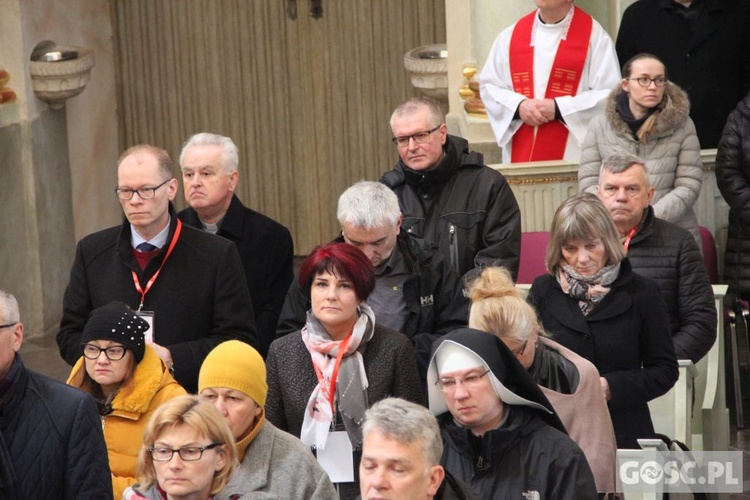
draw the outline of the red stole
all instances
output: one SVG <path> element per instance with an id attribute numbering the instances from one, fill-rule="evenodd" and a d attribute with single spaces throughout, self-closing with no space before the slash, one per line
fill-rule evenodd
<path id="1" fill-rule="evenodd" d="M 592 17 L 574 5 L 575 10 L 565 39 L 560 41 L 553 64 L 546 91 L 545 98 L 576 95 L 588 51 L 593 22 Z M 538 127 L 533 127 L 523 124 L 513 137 L 511 163 L 534 161 L 559 160 L 563 158 L 569 132 L 566 126 L 558 120 L 554 120 Z M 534 11 L 517 22 L 510 41 L 509 59 L 514 91 L 530 98 L 534 98 L 534 77 L 533 73 L 534 55 L 534 48 L 531 44 L 531 34 L 537 12 Z"/>

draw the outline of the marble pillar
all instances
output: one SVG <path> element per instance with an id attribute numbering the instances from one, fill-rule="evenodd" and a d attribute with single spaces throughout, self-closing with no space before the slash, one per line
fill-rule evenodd
<path id="1" fill-rule="evenodd" d="M 0 196 L 3 205 L 0 220 L 0 286 L 17 296 L 26 328 L 24 349 L 30 344 L 54 342 L 62 311 L 62 295 L 67 284 L 77 238 L 96 228 L 117 224 L 122 214 L 111 190 L 117 181 L 114 166 L 118 151 L 111 21 L 108 0 L 80 2 L 73 0 L 5 0 L 0 4 L 0 67 L 11 73 L 7 86 L 17 94 L 16 102 L 0 104 Z M 94 67 L 89 87 L 80 95 L 67 102 L 65 109 L 53 111 L 33 94 L 29 72 L 29 57 L 35 45 L 46 38 L 62 45 L 83 46 L 94 50 L 102 64 Z M 89 184 L 95 185 L 98 193 L 86 200 L 85 210 L 75 211 L 76 202 Z"/>

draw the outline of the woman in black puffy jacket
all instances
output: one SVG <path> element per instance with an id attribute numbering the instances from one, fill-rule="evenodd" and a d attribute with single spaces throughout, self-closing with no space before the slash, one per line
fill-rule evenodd
<path id="1" fill-rule="evenodd" d="M 730 292 L 736 293 L 743 299 L 750 300 L 750 92 L 729 115 L 718 149 L 715 172 L 718 186 L 724 198 L 730 207 L 728 237 L 725 256 L 724 281 L 730 285 Z"/>

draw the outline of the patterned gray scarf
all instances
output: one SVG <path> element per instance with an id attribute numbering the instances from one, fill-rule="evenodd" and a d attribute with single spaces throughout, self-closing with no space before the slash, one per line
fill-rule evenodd
<path id="1" fill-rule="evenodd" d="M 609 286 L 619 277 L 620 264 L 605 266 L 594 274 L 589 276 L 585 276 L 578 273 L 569 265 L 562 265 L 558 273 L 557 278 L 564 293 L 579 301 L 579 308 L 586 317 L 593 309 L 606 295 L 610 290 Z"/>

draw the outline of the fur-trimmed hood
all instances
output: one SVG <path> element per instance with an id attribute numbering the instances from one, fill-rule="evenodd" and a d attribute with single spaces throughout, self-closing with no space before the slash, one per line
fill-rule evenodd
<path id="1" fill-rule="evenodd" d="M 659 115 L 656 119 L 656 122 L 650 137 L 656 138 L 672 134 L 675 128 L 679 127 L 689 118 L 690 104 L 688 95 L 677 85 L 668 81 L 665 85 L 665 91 L 661 103 L 657 105 Z M 632 135 L 629 126 L 622 119 L 616 110 L 617 97 L 624 92 L 619 85 L 608 95 L 605 106 L 605 116 L 617 134 L 622 135 Z"/>

